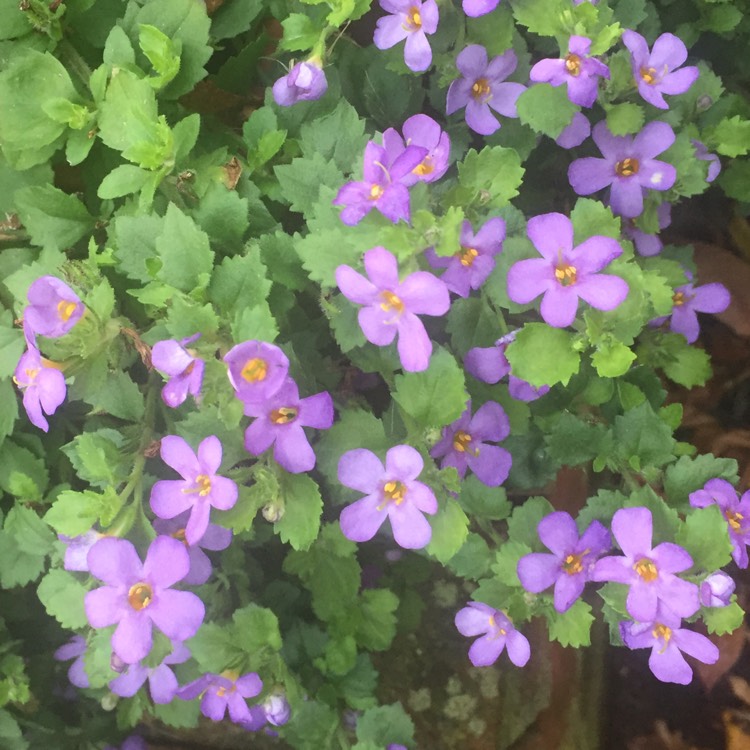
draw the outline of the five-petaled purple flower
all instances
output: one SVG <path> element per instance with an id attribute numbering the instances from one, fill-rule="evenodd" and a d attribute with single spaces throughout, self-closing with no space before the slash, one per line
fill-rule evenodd
<path id="1" fill-rule="evenodd" d="M 183 663 L 189 659 L 191 655 L 190 650 L 181 643 L 174 643 L 172 652 L 166 656 L 161 664 L 151 669 L 141 662 L 129 665 L 121 674 L 109 683 L 110 690 L 115 694 L 121 697 L 131 697 L 135 695 L 144 683 L 148 680 L 150 696 L 155 704 L 169 704 L 175 696 L 179 688 L 178 680 L 170 666 Z"/>
<path id="2" fill-rule="evenodd" d="M 283 384 L 287 376 L 289 368 L 289 360 L 280 348 L 272 344 L 255 340 L 250 340 L 234 346 L 223 358 L 228 367 L 228 376 L 238 398 L 244 402 L 261 402 L 272 396 Z"/>
<path id="3" fill-rule="evenodd" d="M 189 545 L 194 545 L 200 540 L 208 528 L 211 506 L 221 510 L 227 510 L 234 506 L 238 495 L 237 484 L 230 479 L 216 475 L 222 460 L 222 444 L 216 436 L 208 436 L 199 445 L 197 455 L 182 437 L 169 435 L 161 439 L 160 455 L 163 461 L 182 476 L 182 480 L 160 480 L 155 483 L 151 491 L 150 501 L 152 509 L 159 518 L 170 519 L 190 509 L 190 516 L 185 529 L 185 539 Z"/>
<path id="4" fill-rule="evenodd" d="M 527 304 L 543 293 L 540 311 L 545 322 L 554 327 L 567 327 L 575 320 L 579 297 L 596 309 L 609 311 L 618 306 L 628 295 L 628 284 L 618 276 L 597 273 L 622 253 L 622 248 L 615 239 L 603 236 L 594 236 L 573 247 L 573 224 L 567 217 L 558 213 L 550 213 L 531 218 L 528 222 L 527 235 L 543 257 L 518 261 L 510 269 L 506 280 L 509 298 L 519 304 Z"/>
<path id="5" fill-rule="evenodd" d="M 256 457 L 274 445 L 274 458 L 283 468 L 292 473 L 299 473 L 311 470 L 315 466 L 316 457 L 302 427 L 312 427 L 318 429 L 329 429 L 333 423 L 334 413 L 332 397 L 325 391 L 300 399 L 297 383 L 289 377 L 275 395 L 262 403 L 246 403 L 245 414 L 255 418 L 245 432 L 245 448 Z"/>
<path id="6" fill-rule="evenodd" d="M 133 546 L 128 540 L 109 537 L 101 540 L 89 551 L 88 560 L 91 574 L 104 581 L 106 585 L 88 592 L 85 597 L 85 610 L 90 625 L 96 629 L 118 624 L 112 639 L 113 652 L 128 665 L 143 659 L 152 648 L 152 624 L 174 641 L 183 641 L 195 635 L 203 620 L 205 613 L 203 602 L 192 592 L 171 590 L 171 587 L 187 575 L 189 568 L 188 554 L 183 544 L 171 537 L 159 536 L 150 544 L 144 564 Z"/>
<path id="7" fill-rule="evenodd" d="M 444 175 L 449 166 L 450 138 L 435 120 L 424 114 L 417 114 L 407 119 L 402 126 L 403 137 L 393 128 L 388 128 L 383 134 L 383 144 L 390 164 L 409 146 L 416 146 L 426 149 L 427 153 L 419 164 L 399 180 L 401 183 L 409 187 L 420 181 L 427 182 L 434 182 Z"/>
<path id="8" fill-rule="evenodd" d="M 195 356 L 186 346 L 199 338 L 202 334 L 198 333 L 179 341 L 173 340 L 158 341 L 152 348 L 152 363 L 155 368 L 169 376 L 169 380 L 164 386 L 161 393 L 163 401 L 171 408 L 176 408 L 184 402 L 189 394 L 197 398 L 200 394 L 205 366 L 203 360 Z"/>
<path id="9" fill-rule="evenodd" d="M 527 88 L 520 83 L 503 82 L 517 67 L 517 58 L 513 50 L 509 50 L 489 61 L 485 47 L 479 45 L 469 45 L 456 57 L 456 66 L 463 77 L 452 82 L 448 90 L 446 114 L 449 115 L 466 106 L 465 116 L 467 125 L 476 132 L 482 135 L 490 135 L 500 128 L 501 124 L 491 112 L 490 108 L 502 115 L 512 118 L 518 117 L 516 106 L 517 99 Z"/>
<path id="10" fill-rule="evenodd" d="M 399 445 L 387 450 L 385 467 L 374 453 L 366 449 L 355 449 L 342 454 L 338 466 L 338 479 L 345 486 L 367 494 L 341 511 L 340 522 L 343 535 L 354 542 L 363 542 L 372 539 L 386 518 L 390 519 L 394 539 L 399 546 L 408 549 L 419 549 L 425 547 L 431 539 L 432 528 L 422 513 L 433 514 L 437 512 L 438 506 L 434 493 L 428 486 L 416 480 L 424 466 L 422 455 L 409 445 Z"/>
<path id="11" fill-rule="evenodd" d="M 568 179 L 575 192 L 580 195 L 589 195 L 611 185 L 610 204 L 614 213 L 633 219 L 642 213 L 644 191 L 649 189 L 663 191 L 672 187 L 676 179 L 676 171 L 673 165 L 653 158 L 673 145 L 675 138 L 674 130 L 667 123 L 655 121 L 649 123 L 635 136 L 615 136 L 611 134 L 604 120 L 593 127 L 592 137 L 604 157 L 585 157 L 572 162 L 568 171 Z"/>
<path id="12" fill-rule="evenodd" d="M 469 467 L 480 481 L 489 486 L 499 486 L 505 481 L 511 468 L 512 456 L 506 449 L 486 442 L 498 442 L 504 440 L 509 434 L 510 430 L 508 417 L 498 403 L 488 400 L 471 417 L 471 401 L 459 419 L 443 429 L 443 438 L 429 451 L 432 458 L 442 458 L 440 468 L 455 467 L 462 479 Z"/>
<path id="13" fill-rule="evenodd" d="M 352 226 L 357 224 L 374 208 L 395 224 L 401 219 L 410 222 L 410 201 L 408 189 L 402 180 L 421 164 L 428 154 L 428 150 L 419 146 L 407 146 L 392 162 L 385 147 L 370 141 L 365 148 L 363 174 L 364 180 L 348 182 L 340 188 L 332 204 L 345 206 L 340 215 L 341 221 L 345 224 Z"/>
<path id="14" fill-rule="evenodd" d="M 460 248 L 453 256 L 439 256 L 430 248 L 425 254 L 432 268 L 447 268 L 440 278 L 447 286 L 449 290 L 462 297 L 468 297 L 472 289 L 476 290 L 486 281 L 495 266 L 495 256 L 502 251 L 502 243 L 505 238 L 505 223 L 502 218 L 496 217 L 487 221 L 475 235 L 469 221 L 463 221 L 460 236 Z"/>
<path id="15" fill-rule="evenodd" d="M 650 510 L 644 507 L 621 508 L 614 514 L 611 526 L 613 534 L 624 555 L 603 557 L 595 565 L 590 579 L 596 581 L 611 581 L 630 585 L 626 604 L 628 613 L 635 619 L 644 623 L 652 623 L 656 618 L 659 604 L 665 605 L 671 612 L 680 617 L 690 617 L 699 609 L 699 594 L 697 585 L 679 578 L 675 574 L 689 569 L 693 564 L 693 560 L 686 550 L 676 544 L 665 542 L 652 548 L 652 515 Z"/>
<path id="16" fill-rule="evenodd" d="M 748 556 L 747 545 L 750 541 L 750 491 L 745 492 L 739 500 L 736 490 L 727 480 L 716 478 L 708 481 L 701 490 L 695 491 L 689 495 L 690 505 L 697 508 L 704 508 L 714 504 L 718 505 L 728 524 L 729 537 L 732 544 L 732 557 L 739 568 L 748 568 Z"/>
<path id="17" fill-rule="evenodd" d="M 275 102 L 281 106 L 290 106 L 300 101 L 306 101 L 317 100 L 326 92 L 328 85 L 325 74 L 317 60 L 309 60 L 299 62 L 294 65 L 287 75 L 280 78 L 274 83 L 272 91 Z"/>
<path id="18" fill-rule="evenodd" d="M 380 7 L 391 15 L 381 17 L 377 22 L 373 40 L 375 46 L 380 50 L 388 49 L 406 38 L 404 57 L 407 67 L 416 72 L 426 71 L 432 63 L 432 52 L 426 35 L 436 33 L 439 19 L 438 5 L 434 0 L 379 0 Z"/>
<path id="19" fill-rule="evenodd" d="M 23 392 L 23 405 L 31 423 L 46 433 L 49 429 L 49 423 L 43 414 L 52 415 L 63 402 L 66 396 L 66 387 L 64 375 L 59 369 L 45 365 L 40 353 L 35 347 L 31 346 L 20 358 L 13 375 L 13 381 Z"/>
<path id="20" fill-rule="evenodd" d="M 407 371 L 421 371 L 427 369 L 432 349 L 432 343 L 418 314 L 438 316 L 445 314 L 450 306 L 449 293 L 445 283 L 428 272 L 413 272 L 400 283 L 398 273 L 398 263 L 394 255 L 382 247 L 376 247 L 364 253 L 364 264 L 368 279 L 347 265 L 338 266 L 335 273 L 337 283 L 345 297 L 356 304 L 365 305 L 358 313 L 358 321 L 367 340 L 378 346 L 388 346 L 398 334 L 398 351 L 403 368 Z"/>
<path id="21" fill-rule="evenodd" d="M 559 59 L 548 58 L 535 63 L 530 72 L 530 80 L 537 82 L 547 82 L 556 87 L 567 83 L 568 99 L 581 107 L 591 107 L 597 99 L 599 77 L 610 78 L 609 67 L 597 59 L 588 56 L 592 41 L 585 36 L 570 36 L 567 56 Z"/>
<path id="22" fill-rule="evenodd" d="M 248 673 L 241 676 L 235 671 L 226 671 L 221 674 L 207 674 L 184 686 L 178 691 L 177 695 L 184 700 L 191 700 L 203 694 L 201 702 L 201 711 L 207 717 L 215 721 L 222 721 L 228 709 L 230 719 L 235 723 L 248 722 L 252 720 L 251 710 L 246 703 L 246 699 L 255 697 L 261 692 L 263 685 L 257 673 Z"/>
<path id="23" fill-rule="evenodd" d="M 72 659 L 73 661 L 68 670 L 67 675 L 70 683 L 76 687 L 84 689 L 90 686 L 89 678 L 85 671 L 84 660 L 84 654 L 86 653 L 87 645 L 85 639 L 80 635 L 74 635 L 71 640 L 57 649 L 53 655 L 54 659 L 58 661 L 68 661 Z"/>
<path id="24" fill-rule="evenodd" d="M 574 520 L 567 512 L 554 512 L 542 519 L 538 525 L 539 538 L 552 553 L 530 553 L 520 559 L 517 566 L 518 578 L 525 589 L 533 593 L 540 593 L 554 584 L 554 607 L 559 612 L 566 612 L 581 595 L 586 584 L 590 579 L 595 560 L 611 547 L 610 534 L 600 522 L 594 520 L 580 537 Z"/>
<path id="25" fill-rule="evenodd" d="M 720 607 L 724 607 L 729 605 L 736 586 L 734 579 L 730 576 L 722 571 L 716 571 L 706 577 L 700 585 L 700 601 L 702 606 L 715 608 Z"/>
<path id="26" fill-rule="evenodd" d="M 664 99 L 662 94 L 680 94 L 686 92 L 698 78 L 699 70 L 696 66 L 688 66 L 678 70 L 687 59 L 687 50 L 684 43 L 672 33 L 664 33 L 657 38 L 650 52 L 645 37 L 632 30 L 625 30 L 622 35 L 623 42 L 631 54 L 631 64 L 634 77 L 640 94 L 648 102 L 660 109 L 669 109 L 668 105 Z"/>
<path id="27" fill-rule="evenodd" d="M 455 616 L 455 624 L 459 632 L 465 636 L 482 636 L 474 641 L 469 650 L 469 658 L 472 664 L 477 667 L 488 666 L 494 663 L 506 647 L 509 659 L 516 666 L 523 667 L 530 659 L 530 645 L 526 637 L 519 632 L 504 613 L 480 602 L 469 602 L 467 606 L 461 609 Z"/>
<path id="28" fill-rule="evenodd" d="M 82 316 L 86 309 L 80 299 L 70 287 L 58 278 L 51 276 L 43 276 L 33 282 L 26 293 L 29 304 L 25 309 L 23 314 L 25 327 L 35 334 L 53 338 L 60 337 L 69 332 Z"/>
<path id="29" fill-rule="evenodd" d="M 679 617 L 659 607 L 659 614 L 653 621 L 637 623 L 633 622 L 620 622 L 620 632 L 625 645 L 632 649 L 648 648 L 652 649 L 649 659 L 649 666 L 653 674 L 661 681 L 686 685 L 692 680 L 692 670 L 682 654 L 683 652 L 706 664 L 713 664 L 719 659 L 719 649 L 705 636 L 688 629 L 680 628 L 681 621 Z"/>

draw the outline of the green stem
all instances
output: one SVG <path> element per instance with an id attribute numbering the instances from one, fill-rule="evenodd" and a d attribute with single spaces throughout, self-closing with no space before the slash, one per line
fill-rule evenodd
<path id="1" fill-rule="evenodd" d="M 88 91 L 89 83 L 92 72 L 88 65 L 80 54 L 67 39 L 62 39 L 58 45 L 57 50 L 61 59 L 66 68 L 72 70 L 83 84 Z"/>

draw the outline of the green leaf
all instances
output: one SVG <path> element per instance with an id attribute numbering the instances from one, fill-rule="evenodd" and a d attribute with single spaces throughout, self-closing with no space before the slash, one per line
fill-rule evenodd
<path id="1" fill-rule="evenodd" d="M 84 609 L 84 599 L 86 588 L 72 574 L 60 569 L 53 569 L 40 582 L 37 591 L 38 596 L 48 614 L 55 618 L 64 628 L 71 629 L 81 628 L 87 625 L 87 619 Z"/>
<path id="2" fill-rule="evenodd" d="M 498 580 L 507 586 L 516 588 L 522 586 L 518 577 L 517 568 L 519 560 L 526 555 L 532 552 L 532 548 L 528 544 L 512 539 L 510 539 L 499 546 L 496 552 L 494 561 L 491 566 L 492 571 Z"/>
<path id="3" fill-rule="evenodd" d="M 55 249 L 64 249 L 74 244 L 93 229 L 94 220 L 79 199 L 49 185 L 27 187 L 17 191 L 14 196 L 19 216 L 29 233 L 34 244 Z"/>
<path id="4" fill-rule="evenodd" d="M 138 42 L 141 49 L 148 59 L 157 75 L 146 80 L 157 90 L 162 88 L 175 78 L 180 69 L 180 58 L 181 44 L 178 40 L 174 41 L 157 28 L 147 24 L 140 24 Z"/>
<path id="5" fill-rule="evenodd" d="M 110 240 L 115 246 L 115 257 L 117 261 L 117 268 L 129 278 L 142 282 L 148 282 L 153 280 L 153 276 L 147 266 L 147 262 L 156 257 L 156 238 L 161 234 L 164 224 L 164 218 L 155 215 L 137 216 L 117 216 L 113 223 L 113 231 L 110 235 Z"/>
<path id="6" fill-rule="evenodd" d="M 222 39 L 234 37 L 248 30 L 263 8 L 262 0 L 234 0 L 221 5 L 213 15 L 211 21 L 211 36 L 215 39 Z"/>
<path id="7" fill-rule="evenodd" d="M 16 503 L 9 511 L 5 519 L 3 528 L 4 532 L 12 536 L 18 547 L 23 552 L 43 556 L 52 553 L 56 539 L 48 526 L 32 509 Z"/>
<path id="8" fill-rule="evenodd" d="M 144 403 L 143 396 L 139 388 L 126 372 L 118 371 L 109 375 L 102 386 L 95 395 L 91 393 L 91 401 L 95 411 L 103 411 L 121 419 L 136 422 L 142 418 L 144 413 Z"/>
<path id="9" fill-rule="evenodd" d="M 573 225 L 576 246 L 593 236 L 598 235 L 619 239 L 621 234 L 621 225 L 619 217 L 614 216 L 610 208 L 595 200 L 586 198 L 578 198 L 575 205 L 570 214 L 570 219 Z"/>
<path id="10" fill-rule="evenodd" d="M 181 211 L 174 203 L 170 203 L 167 209 L 162 231 L 155 244 L 162 266 L 158 274 L 158 278 L 176 288 L 188 292 L 206 286 L 213 267 L 214 252 L 210 248 L 208 236 L 197 227 L 192 219 Z"/>
<path id="11" fill-rule="evenodd" d="M 591 645 L 590 633 L 591 627 L 595 619 L 590 605 L 579 598 L 565 613 L 559 613 L 551 609 L 546 613 L 550 640 L 558 641 L 562 645 L 577 648 Z"/>
<path id="12" fill-rule="evenodd" d="M 604 425 L 582 420 L 567 412 L 563 412 L 557 422 L 545 435 L 545 441 L 550 457 L 557 461 L 562 465 L 575 466 L 594 459 L 600 453 L 607 431 Z"/>
<path id="13" fill-rule="evenodd" d="M 290 720 L 284 727 L 284 738 L 296 750 L 318 750 L 328 746 L 330 738 L 334 736 L 339 725 L 339 713 L 326 704 L 313 700 L 309 700 L 300 704 L 298 708 L 293 712 Z"/>
<path id="14" fill-rule="evenodd" d="M 537 387 L 544 385 L 553 385 L 560 382 L 566 385 L 572 376 L 578 372 L 580 364 L 580 354 L 574 347 L 575 335 L 562 329 L 553 328 L 543 323 L 527 323 L 518 333 L 515 339 L 506 349 L 506 356 L 515 375 Z"/>
<path id="15" fill-rule="evenodd" d="M 122 506 L 122 504 L 113 487 L 109 486 L 100 494 L 87 489 L 81 492 L 70 490 L 60 492 L 51 507 L 44 516 L 44 521 L 54 528 L 58 533 L 73 537 L 83 534 L 91 529 L 94 524 L 101 518 L 105 519 L 104 525 L 111 521 Z"/>
<path id="16" fill-rule="evenodd" d="M 2 379 L 0 382 L 0 446 L 8 435 L 12 434 L 15 423 L 18 416 L 18 403 L 12 383 L 9 379 Z"/>
<path id="17" fill-rule="evenodd" d="M 728 534 L 727 521 L 718 506 L 712 506 L 706 508 L 696 509 L 687 516 L 684 523 L 679 528 L 676 542 L 687 550 L 693 558 L 693 570 L 702 570 L 710 573 L 723 567 L 730 562 L 732 546 Z"/>
<path id="18" fill-rule="evenodd" d="M 733 632 L 743 624 L 745 617 L 745 612 L 735 600 L 725 607 L 717 607 L 707 608 L 705 607 L 701 609 L 701 616 L 709 633 L 719 635 L 725 635 Z"/>
<path id="19" fill-rule="evenodd" d="M 664 480 L 664 491 L 670 504 L 676 507 L 687 506 L 689 494 L 703 488 L 707 481 L 714 478 L 724 479 L 735 485 L 738 480 L 738 465 L 736 459 L 724 458 L 718 458 L 711 454 L 704 454 L 694 457 L 682 456 L 673 464 L 667 467 Z"/>
<path id="20" fill-rule="evenodd" d="M 6 589 L 24 585 L 37 579 L 45 568 L 45 555 L 34 552 L 25 552 L 21 550 L 13 535 L 3 530 L 0 534 L 0 587 Z"/>
<path id="21" fill-rule="evenodd" d="M 369 708 L 360 716 L 357 722 L 356 735 L 359 742 L 369 742 L 380 748 L 393 743 L 407 745 L 413 743 L 414 731 L 414 724 L 400 703 Z"/>
<path id="22" fill-rule="evenodd" d="M 274 525 L 274 529 L 284 543 L 288 543 L 296 550 L 308 550 L 317 537 L 320 527 L 320 520 L 323 504 L 319 489 L 315 481 L 305 474 L 291 474 L 284 472 L 280 478 L 280 497 L 284 507 L 284 515 Z"/>
<path id="23" fill-rule="evenodd" d="M 138 192 L 144 185 L 150 176 L 150 172 L 133 165 L 120 165 L 105 177 L 100 184 L 97 190 L 98 197 L 105 199 L 112 199 Z"/>
<path id="24" fill-rule="evenodd" d="M 432 555 L 445 565 L 459 550 L 467 538 L 469 519 L 456 501 L 449 499 L 445 507 L 438 511 L 436 515 L 430 518 L 430 524 L 432 528 L 432 535 L 431 540 L 426 549 Z"/>
<path id="25" fill-rule="evenodd" d="M 750 202 L 750 159 L 734 161 L 724 170 L 718 179 L 719 183 L 728 197 L 745 202 Z"/>
<path id="26" fill-rule="evenodd" d="M 578 107 L 569 100 L 567 93 L 567 86 L 554 87 L 547 83 L 538 83 L 525 90 L 518 99 L 517 104 L 519 118 L 522 123 L 527 124 L 536 132 L 542 133 L 554 139 L 570 124 L 574 114 L 578 111 Z"/>
<path id="27" fill-rule="evenodd" d="M 350 171 L 353 164 L 360 159 L 368 139 L 365 133 L 365 120 L 360 117 L 355 108 L 344 99 L 341 99 L 334 110 L 329 114 L 303 124 L 300 133 L 300 147 L 304 156 L 311 159 L 315 159 L 317 154 L 334 163 L 342 173 Z"/>
<path id="28" fill-rule="evenodd" d="M 675 443 L 671 430 L 646 402 L 615 418 L 614 425 L 614 438 L 617 456 L 622 463 L 638 471 L 649 466 L 659 467 L 673 460 L 673 447 Z"/>
<path id="29" fill-rule="evenodd" d="M 471 17 L 465 17 L 467 43 L 478 44 L 484 46 L 490 59 L 510 49 L 512 45 L 514 26 L 511 12 L 509 7 L 503 3 L 492 12 L 479 18 Z"/>
<path id="30" fill-rule="evenodd" d="M 126 68 L 135 65 L 135 51 L 127 35 L 121 26 L 117 25 L 110 30 L 106 40 L 103 52 L 103 63 L 111 68 Z"/>
<path id="31" fill-rule="evenodd" d="M 336 190 L 343 185 L 345 181 L 341 171 L 334 162 L 327 160 L 320 153 L 316 152 L 307 158 L 294 158 L 290 164 L 276 165 L 273 170 L 278 182 L 283 200 L 289 203 L 291 209 L 309 217 L 318 200 L 322 186 L 326 186 Z"/>
<path id="32" fill-rule="evenodd" d="M 628 102 L 614 105 L 612 105 L 606 108 L 607 115 L 606 116 L 607 125 L 612 134 L 617 136 L 633 134 L 639 132 L 644 122 L 645 114 L 642 107 L 637 104 Z"/>
<path id="33" fill-rule="evenodd" d="M 508 523 L 508 535 L 510 540 L 517 543 L 522 543 L 533 549 L 539 546 L 537 527 L 542 518 L 555 510 L 546 498 L 540 497 L 531 497 L 515 509 Z"/>
<path id="34" fill-rule="evenodd" d="M 258 340 L 273 342 L 279 334 L 277 325 L 268 303 L 263 302 L 251 308 L 242 309 L 236 314 L 231 326 L 232 337 L 235 341 Z"/>
<path id="35" fill-rule="evenodd" d="M 477 201 L 488 210 L 501 208 L 517 195 L 525 171 L 515 150 L 498 146 L 492 147 L 487 146 L 478 152 L 474 149 L 469 150 L 464 160 L 458 166 L 461 192 L 458 196 L 460 200 L 459 204 Z"/>
<path id="36" fill-rule="evenodd" d="M 361 619 L 357 626 L 356 635 L 357 642 L 363 647 L 371 651 L 384 651 L 389 648 L 396 634 L 396 611 L 399 605 L 399 598 L 391 591 L 387 589 L 368 589 L 362 592 L 360 600 L 360 607 Z"/>
<path id="37" fill-rule="evenodd" d="M 235 191 L 229 190 L 222 184 L 214 183 L 208 190 L 195 211 L 194 216 L 201 229 L 207 233 L 213 245 L 231 249 L 233 254 L 241 247 L 243 238 L 249 226 L 248 213 L 248 200 L 239 196 Z"/>
<path id="38" fill-rule="evenodd" d="M 663 353 L 668 359 L 661 365 L 664 372 L 672 381 L 687 388 L 704 385 L 712 375 L 711 358 L 705 350 L 689 345 L 681 335 L 666 342 Z M 683 340 L 678 342 L 677 338 Z"/>
<path id="39" fill-rule="evenodd" d="M 503 520 L 509 516 L 512 508 L 511 504 L 507 498 L 505 487 L 489 487 L 478 480 L 476 476 L 472 474 L 461 481 L 460 490 L 458 501 L 463 509 L 471 516 L 491 520 Z"/>
<path id="40" fill-rule="evenodd" d="M 61 448 L 70 460 L 79 477 L 95 487 L 103 488 L 109 485 L 116 487 L 127 478 L 129 469 L 128 461 L 123 461 L 122 452 L 124 438 L 119 431 L 106 428 L 91 432 L 85 432 L 75 437 L 72 442 Z"/>
<path id="41" fill-rule="evenodd" d="M 472 580 L 477 580 L 484 577 L 488 574 L 491 557 L 491 553 L 489 547 L 485 541 L 479 534 L 469 533 L 465 542 L 459 550 L 447 563 L 447 567 L 458 576 Z"/>
<path id="42" fill-rule="evenodd" d="M 5 750 L 28 750 L 29 746 L 28 742 L 24 739 L 20 727 L 11 714 L 0 708 L 0 743 Z M 14 0 L 14 8 L 17 9 L 17 5 Z"/>
<path id="43" fill-rule="evenodd" d="M 49 481 L 48 472 L 44 461 L 40 459 L 27 449 L 9 440 L 5 440 L 0 447 L 0 487 L 9 494 L 21 498 L 26 501 L 37 501 L 41 499 Z"/>
<path id="44" fill-rule="evenodd" d="M 245 255 L 227 257 L 214 270 L 208 291 L 209 297 L 222 313 L 230 315 L 267 298 L 271 285 L 266 275 L 266 268 L 261 259 L 259 247 L 249 246 Z"/>
<path id="45" fill-rule="evenodd" d="M 592 356 L 592 363 L 601 377 L 614 378 L 625 374 L 630 368 L 636 358 L 636 354 L 629 348 L 617 340 L 613 340 L 607 343 L 599 345 Z"/>
<path id="46" fill-rule="evenodd" d="M 0 40 L 4 40 L 22 36 L 33 30 L 27 13 L 21 10 L 16 0 L 0 0 L 0 16 L 3 20 L 2 26 L 0 26 Z M 0 737 L 4 736 L 0 731 Z"/>
<path id="47" fill-rule="evenodd" d="M 321 16 L 317 20 L 317 24 L 314 19 L 315 15 L 312 10 L 305 14 L 299 13 L 292 13 L 281 22 L 284 32 L 278 48 L 284 51 L 296 51 L 312 49 L 320 35 L 324 24 Z"/>

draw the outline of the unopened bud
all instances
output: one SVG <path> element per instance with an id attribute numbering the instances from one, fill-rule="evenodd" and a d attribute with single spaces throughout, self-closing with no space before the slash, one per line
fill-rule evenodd
<path id="1" fill-rule="evenodd" d="M 262 508 L 262 514 L 265 520 L 271 523 L 277 523 L 284 516 L 285 508 L 280 502 L 270 502 Z"/>
<path id="2" fill-rule="evenodd" d="M 727 574 L 721 571 L 717 571 L 708 576 L 701 584 L 700 589 L 700 600 L 702 605 L 706 607 L 724 607 L 728 605 L 735 588 L 735 581 Z"/>

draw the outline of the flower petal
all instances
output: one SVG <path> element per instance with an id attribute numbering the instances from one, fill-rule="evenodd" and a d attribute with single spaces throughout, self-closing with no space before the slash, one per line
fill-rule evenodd
<path id="1" fill-rule="evenodd" d="M 349 540 L 357 542 L 365 542 L 373 538 L 386 518 L 387 514 L 385 508 L 379 509 L 382 500 L 382 496 L 380 492 L 376 494 L 370 494 L 343 509 L 340 516 L 340 524 L 343 535 Z"/>
<path id="2" fill-rule="evenodd" d="M 146 581 L 162 588 L 168 588 L 184 578 L 189 569 L 189 561 L 187 551 L 182 543 L 173 537 L 163 535 L 156 537 L 149 547 L 143 567 L 143 576 Z"/>
<path id="3" fill-rule="evenodd" d="M 527 225 L 527 235 L 536 248 L 545 259 L 551 262 L 558 262 L 560 250 L 565 254 L 573 248 L 573 225 L 569 218 L 560 213 L 553 212 L 530 218 Z"/>
<path id="4" fill-rule="evenodd" d="M 184 641 L 194 636 L 202 623 L 205 615 L 205 607 L 200 598 L 191 592 L 168 589 L 160 592 L 159 596 L 144 610 L 159 629 L 171 640 Z"/>
<path id="5" fill-rule="evenodd" d="M 128 585 L 138 580 L 142 575 L 142 568 L 141 561 L 132 543 L 126 540 L 112 537 L 105 537 L 96 542 L 91 548 L 87 557 L 90 573 L 111 586 Z"/>
<path id="6" fill-rule="evenodd" d="M 112 637 L 112 647 L 115 654 L 127 664 L 133 664 L 140 661 L 148 655 L 152 645 L 152 630 L 151 621 L 144 610 L 137 612 L 131 608 L 129 612 L 121 619 Z"/>

